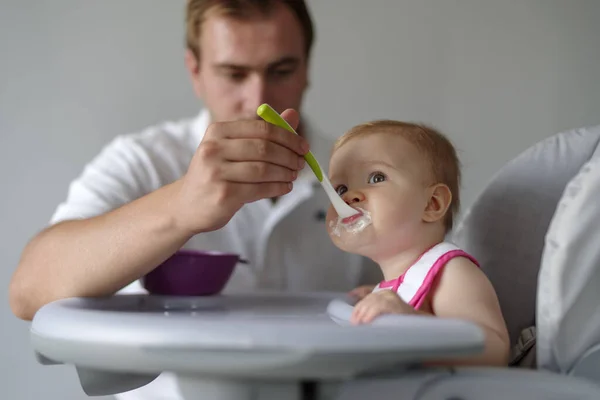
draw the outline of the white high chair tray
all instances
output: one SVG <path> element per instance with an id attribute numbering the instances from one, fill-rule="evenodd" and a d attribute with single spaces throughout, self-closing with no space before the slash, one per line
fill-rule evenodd
<path id="1" fill-rule="evenodd" d="M 64 363 L 97 370 L 131 373 L 158 373 L 165 371 L 194 375 L 274 379 L 281 378 L 308 379 L 347 378 L 363 372 L 422 361 L 435 355 L 435 359 L 477 353 L 483 349 L 483 334 L 476 326 L 462 321 L 416 316 L 385 316 L 371 325 L 351 326 L 342 320 L 351 308 L 344 295 L 327 293 L 294 295 L 270 293 L 206 297 L 169 297 L 142 295 L 119 295 L 106 298 L 90 299 L 76 298 L 57 301 L 45 306 L 36 314 L 31 327 L 31 338 L 34 349 L 46 363 Z M 328 312 L 346 306 L 334 319 Z"/>

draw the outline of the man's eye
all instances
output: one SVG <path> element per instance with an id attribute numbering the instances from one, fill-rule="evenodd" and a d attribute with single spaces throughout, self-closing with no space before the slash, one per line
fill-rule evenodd
<path id="1" fill-rule="evenodd" d="M 371 184 L 379 183 L 385 181 L 386 179 L 385 175 L 383 173 L 379 172 L 373 172 L 369 177 L 368 183 Z"/>
<path id="2" fill-rule="evenodd" d="M 347 187 L 343 185 L 339 185 L 336 189 L 337 194 L 340 196 L 342 196 L 346 191 L 347 193 Z"/>
<path id="3" fill-rule="evenodd" d="M 291 76 L 294 72 L 294 70 L 292 69 L 287 68 L 285 69 L 281 69 L 273 70 L 269 72 L 269 79 L 275 81 L 284 80 Z"/>
<path id="4" fill-rule="evenodd" d="M 273 73 L 275 76 L 282 77 L 290 75 L 293 73 L 293 70 L 289 69 L 280 69 L 282 70 L 277 70 L 273 71 Z"/>
<path id="5" fill-rule="evenodd" d="M 243 72 L 233 71 L 228 72 L 224 73 L 225 78 L 226 78 L 231 81 L 236 82 L 241 82 L 246 78 L 247 74 Z"/>

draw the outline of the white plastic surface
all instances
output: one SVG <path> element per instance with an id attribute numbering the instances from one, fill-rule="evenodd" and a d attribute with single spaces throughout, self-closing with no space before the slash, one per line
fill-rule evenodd
<path id="1" fill-rule="evenodd" d="M 333 299 L 344 300 L 343 296 L 332 294 L 293 295 L 275 294 L 257 294 L 232 296 L 176 298 L 136 295 L 116 296 L 104 299 L 66 299 L 47 305 L 36 314 L 31 327 L 32 342 L 35 350 L 48 359 L 81 367 L 127 372 L 150 373 L 169 371 L 233 377 L 298 378 L 346 378 L 362 372 L 397 364 L 410 364 L 427 359 L 474 354 L 483 348 L 483 335 L 479 328 L 462 321 L 422 317 L 397 316 L 369 326 L 344 326 L 334 322 L 327 312 L 327 306 Z"/>
<path id="2" fill-rule="evenodd" d="M 330 399 L 347 400 L 362 399 L 376 393 L 378 397 L 402 399 L 522 399 L 600 399 L 597 386 L 578 379 L 546 373 L 500 369 L 438 369 L 410 370 L 402 367 L 429 358 L 472 353 L 481 349 L 484 337 L 478 328 L 460 321 L 421 317 L 393 316 L 382 317 L 369 326 L 353 327 L 346 321 L 352 308 L 344 296 L 333 294 L 291 295 L 274 294 L 219 297 L 195 298 L 177 298 L 129 295 L 100 299 L 67 299 L 50 304 L 41 309 L 35 317 L 31 327 L 32 343 L 42 362 L 75 364 L 83 387 L 88 395 L 114 394 L 144 385 L 162 371 L 169 370 L 178 374 L 181 393 L 186 400 L 205 398 L 208 393 L 213 400 L 277 399 L 289 400 L 302 398 L 300 380 L 315 379 L 318 393 L 310 399 Z M 323 390 L 328 384 L 331 389 L 328 394 Z"/>

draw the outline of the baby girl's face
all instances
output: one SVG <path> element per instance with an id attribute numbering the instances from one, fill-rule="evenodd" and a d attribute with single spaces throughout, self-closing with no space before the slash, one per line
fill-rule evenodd
<path id="1" fill-rule="evenodd" d="M 396 134 L 390 133 L 370 133 L 349 140 L 332 155 L 330 162 L 330 179 L 333 186 L 345 201 L 354 208 L 364 210 L 369 214 L 372 223 L 358 233 L 348 224 L 349 230 L 340 225 L 335 229 L 338 222 L 338 216 L 334 208 L 330 206 L 327 217 L 327 223 L 329 234 L 334 244 L 343 250 L 373 258 L 377 258 L 395 254 L 410 243 L 422 224 L 422 217 L 429 201 L 428 188 L 431 184 L 427 161 L 413 144 Z"/>

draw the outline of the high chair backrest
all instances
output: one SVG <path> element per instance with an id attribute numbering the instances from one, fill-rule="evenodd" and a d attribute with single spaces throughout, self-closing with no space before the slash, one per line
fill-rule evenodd
<path id="1" fill-rule="evenodd" d="M 537 305 L 537 367 L 561 373 L 568 373 L 600 381 L 600 153 L 588 161 L 568 184 L 560 200 L 546 236 L 538 282 Z"/>
<path id="2" fill-rule="evenodd" d="M 546 139 L 529 148 L 507 164 L 498 172 L 469 209 L 464 213 L 452 235 L 452 241 L 476 257 L 497 291 L 501 307 L 508 326 L 511 342 L 515 343 L 522 330 L 535 324 L 538 277 L 547 231 L 566 186 L 586 162 L 595 155 L 599 155 L 600 126 L 574 130 L 560 133 Z"/>

